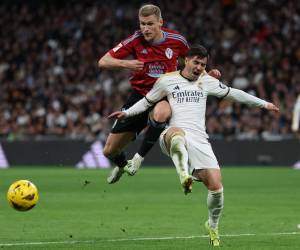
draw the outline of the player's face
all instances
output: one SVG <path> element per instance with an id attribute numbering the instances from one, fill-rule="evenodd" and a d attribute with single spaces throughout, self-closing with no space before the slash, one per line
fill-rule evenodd
<path id="1" fill-rule="evenodd" d="M 199 57 L 195 56 L 194 57 L 188 58 L 185 59 L 185 67 L 184 71 L 186 72 L 186 76 L 191 80 L 197 80 L 201 73 L 203 73 L 207 65 L 207 57 L 202 58 L 200 59 Z"/>
<path id="2" fill-rule="evenodd" d="M 140 29 L 146 41 L 150 42 L 162 40 L 162 35 L 161 28 L 163 23 L 162 18 L 158 18 L 158 17 L 154 15 L 151 15 L 146 17 L 144 16 L 139 16 Z"/>

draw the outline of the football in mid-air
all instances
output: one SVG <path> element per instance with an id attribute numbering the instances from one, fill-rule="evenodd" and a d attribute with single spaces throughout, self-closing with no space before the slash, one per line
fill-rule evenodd
<path id="1" fill-rule="evenodd" d="M 7 193 L 7 198 L 10 206 L 15 209 L 19 211 L 27 211 L 33 208 L 37 203 L 39 198 L 38 191 L 37 187 L 31 182 L 27 180 L 18 180 L 10 185 L 10 186 Z"/>

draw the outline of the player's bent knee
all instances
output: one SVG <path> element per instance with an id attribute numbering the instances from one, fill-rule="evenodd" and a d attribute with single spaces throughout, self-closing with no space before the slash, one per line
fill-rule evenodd
<path id="1" fill-rule="evenodd" d="M 103 153 L 105 157 L 109 158 L 109 157 L 111 154 L 111 152 L 108 146 L 105 145 L 104 150 L 103 148 Z"/>
<path id="2" fill-rule="evenodd" d="M 181 128 L 177 128 L 173 127 L 171 128 L 169 128 L 167 132 L 167 136 L 171 138 L 178 135 L 184 137 L 185 135 L 184 129 L 183 131 Z"/>
<path id="3" fill-rule="evenodd" d="M 160 112 L 153 113 L 153 119 L 158 122 L 161 123 L 166 122 L 170 119 L 171 115 L 171 113 L 164 112 L 162 111 L 158 111 Z"/>
<path id="4" fill-rule="evenodd" d="M 176 131 L 171 134 L 171 138 L 176 137 L 174 136 L 179 136 L 184 137 L 185 135 L 184 131 Z"/>
<path id="5" fill-rule="evenodd" d="M 159 105 L 155 106 L 154 110 L 152 112 L 152 118 L 156 121 L 160 123 L 165 122 L 167 122 L 170 118 L 172 113 L 169 105 L 166 101 L 167 105 Z"/>
<path id="6" fill-rule="evenodd" d="M 116 154 L 117 152 L 118 151 L 114 149 L 110 143 L 107 143 L 104 147 L 103 152 L 104 156 L 108 158 L 109 158 Z"/>
<path id="7" fill-rule="evenodd" d="M 220 192 L 218 191 L 223 190 L 223 188 L 222 183 L 214 183 L 210 184 L 210 182 L 207 186 L 207 189 L 214 192 Z"/>
<path id="8" fill-rule="evenodd" d="M 175 137 L 177 135 L 184 137 L 185 135 L 184 131 L 182 129 L 178 128 L 171 127 L 173 128 L 169 128 L 164 136 L 164 139 L 167 145 L 169 145 L 173 137 Z"/>

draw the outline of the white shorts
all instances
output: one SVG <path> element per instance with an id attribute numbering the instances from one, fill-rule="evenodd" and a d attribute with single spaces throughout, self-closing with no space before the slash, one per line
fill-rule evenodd
<path id="1" fill-rule="evenodd" d="M 206 138 L 202 136 L 196 135 L 190 131 L 184 130 L 185 134 L 186 147 L 187 149 L 189 160 L 189 171 L 191 175 L 194 169 L 220 169 L 218 162 L 210 144 Z M 169 128 L 166 128 L 161 134 L 159 140 L 160 146 L 163 153 L 170 156 L 164 141 L 164 136 L 167 132 Z"/>

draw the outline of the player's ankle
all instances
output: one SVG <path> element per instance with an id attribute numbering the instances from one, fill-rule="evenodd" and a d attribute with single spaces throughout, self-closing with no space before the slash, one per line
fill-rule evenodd
<path id="1" fill-rule="evenodd" d="M 136 158 L 142 161 L 144 160 L 144 157 L 139 154 L 140 153 L 135 153 L 134 157 L 132 158 Z"/>

